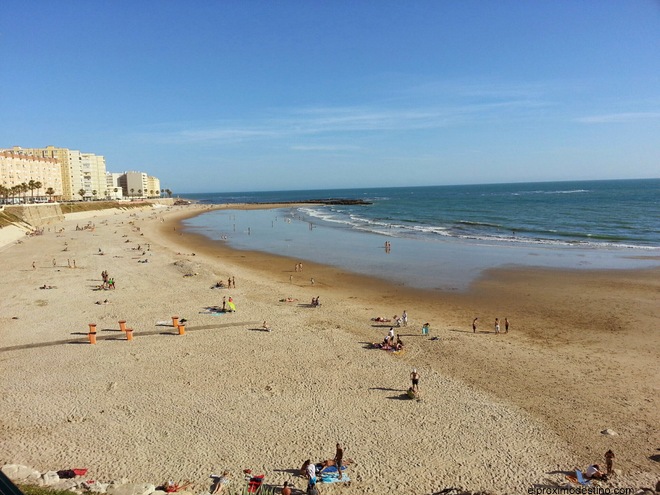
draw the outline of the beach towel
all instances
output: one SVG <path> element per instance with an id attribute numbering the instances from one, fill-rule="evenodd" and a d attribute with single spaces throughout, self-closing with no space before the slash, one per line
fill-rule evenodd
<path id="1" fill-rule="evenodd" d="M 337 475 L 338 470 L 336 466 L 329 466 L 325 468 L 323 468 L 321 464 L 317 464 L 317 471 L 322 472 L 321 474 L 332 474 Z M 346 465 L 342 465 L 341 470 L 342 468 L 342 471 L 346 470 L 347 466 Z"/>
<path id="2" fill-rule="evenodd" d="M 321 474 L 319 478 L 318 478 L 320 482 L 325 483 L 336 483 L 349 482 L 351 481 L 349 477 L 346 473 L 342 473 L 342 477 L 340 480 L 337 473 L 326 473 L 325 469 Z"/>
<path id="3" fill-rule="evenodd" d="M 262 475 L 251 477 L 248 482 L 247 492 L 250 493 L 257 493 L 262 485 L 265 477 L 266 476 L 262 474 Z"/>

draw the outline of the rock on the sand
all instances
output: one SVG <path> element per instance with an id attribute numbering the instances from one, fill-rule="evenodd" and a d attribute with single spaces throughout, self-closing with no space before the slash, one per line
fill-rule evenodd
<path id="1" fill-rule="evenodd" d="M 617 432 L 609 428 L 602 431 L 601 430 L 601 434 L 606 435 L 613 436 L 617 436 L 618 434 Z"/>
<path id="2" fill-rule="evenodd" d="M 57 484 L 60 480 L 60 478 L 56 471 L 49 471 L 42 474 L 40 483 L 47 486 Z"/>
<path id="3" fill-rule="evenodd" d="M 149 495 L 155 491 L 156 489 L 155 485 L 148 483 L 128 483 L 126 484 L 114 485 L 114 484 L 107 487 L 106 492 L 109 495 Z"/>
<path id="4" fill-rule="evenodd" d="M 1 470 L 10 480 L 15 481 L 36 481 L 40 479 L 41 473 L 27 466 L 15 464 L 9 464 L 2 466 Z"/>

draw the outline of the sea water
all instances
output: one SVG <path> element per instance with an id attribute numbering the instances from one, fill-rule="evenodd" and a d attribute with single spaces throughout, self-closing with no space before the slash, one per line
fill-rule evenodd
<path id="1" fill-rule="evenodd" d="M 370 205 L 310 205 L 262 210 L 224 210 L 205 213 L 185 222 L 186 228 L 217 240 L 222 238 L 231 248 L 256 250 L 332 265 L 351 271 L 377 276 L 400 285 L 447 290 L 465 288 L 486 269 L 505 266 L 546 267 L 569 269 L 602 269 L 660 267 L 660 179 L 598 181 L 358 189 L 192 194 L 184 196 L 204 204 L 288 202 L 337 198 L 365 200 Z M 387 240 L 391 249 L 384 249 Z"/>

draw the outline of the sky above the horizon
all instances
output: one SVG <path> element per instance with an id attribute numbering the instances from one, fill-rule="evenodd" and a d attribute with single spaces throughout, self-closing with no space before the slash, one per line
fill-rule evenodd
<path id="1" fill-rule="evenodd" d="M 343 188 L 660 177 L 660 0 L 455 1 L 374 1 L 126 0 L 3 0 L 0 10 L 0 148 L 60 146 L 105 156 L 108 171 L 140 170 L 161 178 L 161 186 L 177 193 Z"/>

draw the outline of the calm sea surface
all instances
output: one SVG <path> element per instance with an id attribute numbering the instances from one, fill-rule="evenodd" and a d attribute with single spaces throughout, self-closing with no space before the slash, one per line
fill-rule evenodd
<path id="1" fill-rule="evenodd" d="M 271 202 L 288 202 L 332 198 L 363 199 L 372 205 L 332 206 L 309 206 L 248 211 L 234 210 L 209 212 L 184 222 L 187 228 L 213 239 L 224 239 L 232 248 L 257 250 L 329 264 L 353 271 L 378 276 L 405 285 L 428 288 L 463 289 L 485 269 L 502 266 L 528 266 L 605 269 L 660 267 L 660 179 L 645 180 L 598 181 L 361 189 L 191 194 L 183 195 L 205 204 Z M 388 253 L 384 248 L 386 240 L 392 245 Z"/>

